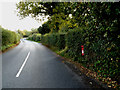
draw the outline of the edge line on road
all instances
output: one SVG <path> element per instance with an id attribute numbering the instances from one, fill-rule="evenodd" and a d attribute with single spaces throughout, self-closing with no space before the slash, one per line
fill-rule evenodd
<path id="1" fill-rule="evenodd" d="M 28 52 L 27 57 L 26 57 L 24 62 L 23 63 L 16 76 L 17 77 L 19 77 L 27 61 L 29 57 L 30 53 L 31 52 Z"/>

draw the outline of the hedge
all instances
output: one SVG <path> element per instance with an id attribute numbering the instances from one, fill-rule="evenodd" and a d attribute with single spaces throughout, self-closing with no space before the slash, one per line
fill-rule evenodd
<path id="1" fill-rule="evenodd" d="M 64 49 L 65 47 L 65 34 L 61 33 L 63 34 L 59 34 L 56 33 L 52 34 L 48 34 L 42 35 L 41 40 L 41 42 L 47 45 L 57 47 L 59 49 Z"/>
<path id="2" fill-rule="evenodd" d="M 110 38 L 104 38 L 100 35 L 105 35 L 98 33 L 100 34 L 95 33 L 93 38 L 92 32 L 87 32 L 90 31 L 90 30 L 86 28 L 81 29 L 79 28 L 75 29 L 72 29 L 74 30 L 68 32 L 66 35 L 66 44 L 67 50 L 64 50 L 66 51 L 61 53 L 63 53 L 69 57 L 73 59 L 71 60 L 77 61 L 81 63 L 86 66 L 86 67 L 91 69 L 95 71 L 103 77 L 109 77 L 119 82 L 120 77 L 119 75 L 120 71 L 119 68 L 120 64 L 119 62 L 120 56 L 119 51 L 120 49 L 118 41 L 114 40 L 114 41 L 111 40 L 110 42 Z M 83 57 L 81 54 L 81 45 L 84 45 L 84 51 L 85 55 Z"/>
<path id="3" fill-rule="evenodd" d="M 41 34 L 39 34 L 35 33 L 35 34 L 29 36 L 28 39 L 31 40 L 37 41 L 41 41 Z"/>
<path id="4" fill-rule="evenodd" d="M 12 31 L 4 29 L 5 28 L 0 28 L 0 29 L 2 32 L 2 48 L 0 49 L 4 50 L 6 48 L 10 47 L 11 45 L 16 44 L 20 41 L 20 37 L 19 34 L 16 33 Z M 3 48 L 4 46 L 4 49 Z"/>
<path id="5" fill-rule="evenodd" d="M 15 44 L 19 42 L 20 40 L 20 36 L 16 33 L 12 31 L 7 30 L 3 30 L 2 28 L 2 45 Z"/>
<path id="6" fill-rule="evenodd" d="M 116 40 L 112 41 L 110 37 L 108 39 L 106 36 L 105 38 L 103 33 L 99 33 L 98 34 L 99 30 L 96 30 L 96 32 L 94 32 L 88 28 L 76 28 L 72 30 L 67 32 L 67 34 L 58 34 L 60 33 L 52 34 L 47 34 L 41 37 L 41 42 L 47 45 L 51 46 L 58 47 L 61 53 L 60 54 L 67 57 L 73 59 L 71 60 L 77 61 L 82 64 L 86 67 L 93 70 L 97 72 L 97 74 L 101 75 L 103 77 L 109 77 L 119 82 L 119 73 L 120 73 L 119 69 L 120 63 L 118 62 L 120 57 L 119 50 L 120 50 L 118 41 Z M 81 45 L 84 45 L 84 51 L 85 55 L 83 57 L 81 54 Z"/>

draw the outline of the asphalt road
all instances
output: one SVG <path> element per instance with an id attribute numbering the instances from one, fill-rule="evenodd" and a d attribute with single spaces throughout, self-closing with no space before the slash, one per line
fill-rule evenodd
<path id="1" fill-rule="evenodd" d="M 85 84 L 83 79 L 72 71 L 70 68 L 63 63 L 62 62 L 61 58 L 60 58 L 56 55 L 50 50 L 44 46 L 40 43 L 35 42 L 26 40 L 21 40 L 21 43 L 16 47 L 2 54 L 2 76 L 3 74 L 2 81 L 2 87 L 5 88 L 90 88 L 89 85 L 87 85 Z"/>

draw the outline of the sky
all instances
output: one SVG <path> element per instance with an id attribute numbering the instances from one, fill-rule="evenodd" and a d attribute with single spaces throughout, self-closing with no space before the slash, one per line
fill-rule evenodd
<path id="1" fill-rule="evenodd" d="M 15 12 L 16 8 L 16 3 L 17 3 L 21 0 L 0 0 L 0 24 L 3 28 L 14 31 L 17 31 L 18 29 L 23 30 L 29 30 L 29 31 L 33 28 L 37 28 L 43 24 L 41 23 L 45 23 L 43 22 L 39 22 L 34 19 L 30 17 L 27 17 L 21 20 L 20 21 L 20 17 L 18 15 L 17 17 L 17 12 Z M 46 20 L 47 22 L 47 19 Z"/>

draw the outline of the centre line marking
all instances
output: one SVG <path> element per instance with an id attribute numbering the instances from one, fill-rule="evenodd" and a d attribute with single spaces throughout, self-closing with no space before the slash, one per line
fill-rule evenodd
<path id="1" fill-rule="evenodd" d="M 16 77 L 20 77 L 19 76 L 21 73 L 27 61 L 30 54 L 30 51 L 27 55 L 27 56 L 21 67 L 18 72 L 16 76 Z"/>

